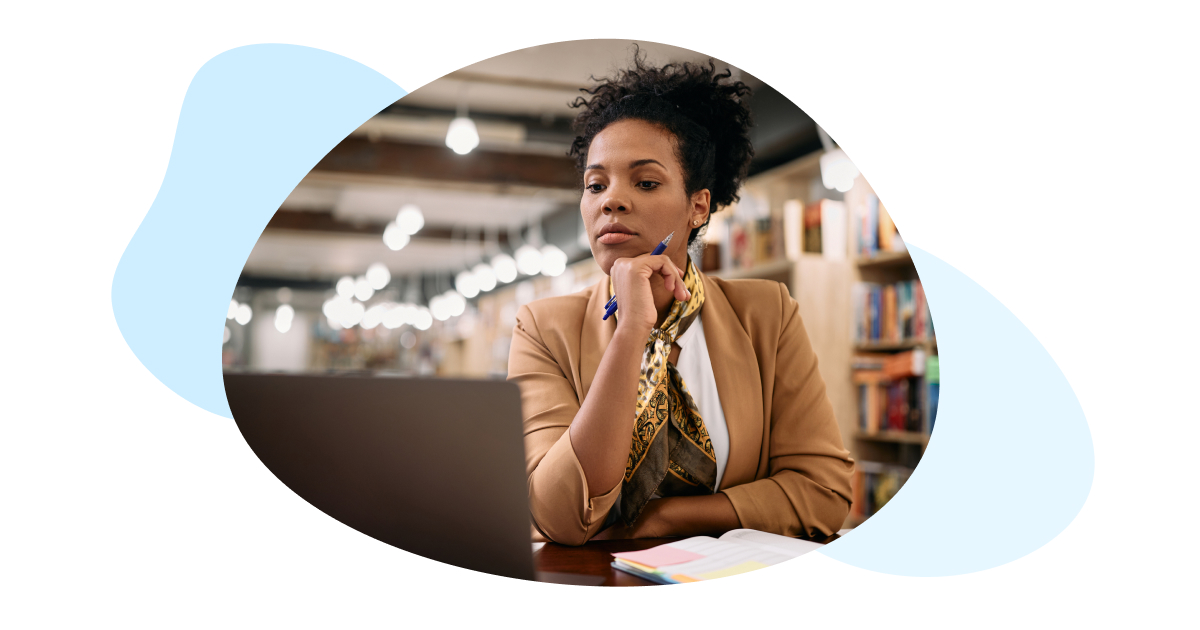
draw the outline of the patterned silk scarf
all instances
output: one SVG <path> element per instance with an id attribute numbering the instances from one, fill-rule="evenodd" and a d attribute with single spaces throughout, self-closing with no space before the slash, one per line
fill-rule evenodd
<path id="1" fill-rule="evenodd" d="M 642 359 L 632 443 L 622 486 L 620 501 L 621 518 L 626 525 L 633 525 L 646 504 L 656 492 L 661 496 L 675 496 L 711 494 L 715 491 L 716 461 L 710 438 L 697 407 L 679 373 L 668 359 L 675 341 L 698 316 L 705 299 L 703 284 L 693 263 L 689 259 L 684 279 L 685 286 L 692 294 L 688 302 L 674 301 L 662 327 L 652 330 Z M 610 278 L 610 295 L 616 291 Z"/>

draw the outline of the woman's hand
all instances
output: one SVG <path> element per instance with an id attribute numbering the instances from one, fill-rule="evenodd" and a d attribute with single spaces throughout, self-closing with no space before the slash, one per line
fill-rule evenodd
<path id="1" fill-rule="evenodd" d="M 742 526 L 726 494 L 718 492 L 711 495 L 661 498 L 648 501 L 633 526 L 616 524 L 594 536 L 591 540 L 602 540 L 638 538 L 683 537 L 702 535 L 719 535 Z"/>
<path id="2" fill-rule="evenodd" d="M 654 276 L 661 276 L 667 295 L 681 301 L 691 299 L 683 281 L 684 272 L 666 255 L 644 254 L 633 258 L 619 258 L 613 264 L 610 274 L 614 284 L 619 310 L 618 326 L 631 326 L 638 330 L 648 331 L 654 328 L 660 317 L 652 286 Z"/>
<path id="3" fill-rule="evenodd" d="M 615 524 L 597 534 L 591 540 L 608 540 L 642 538 L 656 538 L 672 536 L 669 525 L 660 516 L 660 511 L 663 503 L 671 499 L 656 499 L 648 502 L 633 525 L 627 526 L 622 523 Z"/>

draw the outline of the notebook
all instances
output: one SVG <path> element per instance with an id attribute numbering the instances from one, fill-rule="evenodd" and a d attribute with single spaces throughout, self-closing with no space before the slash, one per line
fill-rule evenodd
<path id="1" fill-rule="evenodd" d="M 737 529 L 726 533 L 718 539 L 705 536 L 694 537 L 639 551 L 614 553 L 612 567 L 661 584 L 674 584 L 701 581 L 743 573 L 773 565 L 821 548 L 822 544 L 749 529 Z"/>

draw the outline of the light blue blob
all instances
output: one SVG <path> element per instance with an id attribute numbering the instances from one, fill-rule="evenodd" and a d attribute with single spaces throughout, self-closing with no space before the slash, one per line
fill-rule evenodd
<path id="1" fill-rule="evenodd" d="M 166 386 L 201 408 L 232 419 L 221 378 L 221 338 L 232 293 L 243 266 L 266 224 L 287 196 L 324 155 L 361 124 L 406 93 L 380 73 L 344 57 L 317 49 L 277 43 L 239 47 L 214 57 L 197 72 L 185 96 L 167 172 L 156 199 L 123 254 L 114 275 L 112 293 L 113 312 L 124 339 L 142 363 Z"/>
<path id="2" fill-rule="evenodd" d="M 936 257 L 909 246 L 929 303 L 939 345 L 941 390 L 935 428 L 922 461 L 898 494 L 864 524 L 822 551 L 830 557 L 864 569 L 905 576 L 944 576 L 968 573 L 999 566 L 1033 552 L 1058 535 L 1076 516 L 1090 492 L 1094 467 L 1093 445 L 1084 414 L 1067 380 L 1042 345 L 1012 313 L 978 284 Z"/>

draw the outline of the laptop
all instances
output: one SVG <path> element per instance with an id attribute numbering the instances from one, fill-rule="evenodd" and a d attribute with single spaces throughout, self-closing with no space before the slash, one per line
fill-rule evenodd
<path id="1" fill-rule="evenodd" d="M 535 580 L 519 394 L 515 384 L 502 381 L 361 376 L 227 373 L 224 379 L 229 406 L 240 431 L 257 456 L 288 488 L 328 515 L 369 536 L 420 556 L 468 569 L 520 579 Z"/>

